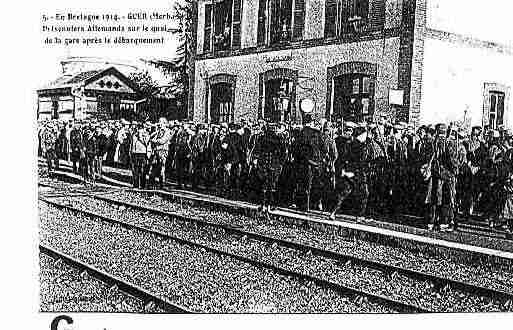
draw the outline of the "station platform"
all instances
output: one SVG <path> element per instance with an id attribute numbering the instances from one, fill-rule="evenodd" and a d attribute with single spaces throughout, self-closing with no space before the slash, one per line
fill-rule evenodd
<path id="1" fill-rule="evenodd" d="M 335 221 L 329 220 L 327 213 L 318 211 L 304 212 L 286 208 L 279 208 L 271 212 L 271 216 L 322 230 L 336 230 L 348 236 L 370 240 L 410 249 L 418 250 L 454 258 L 513 267 L 513 240 L 505 239 L 505 233 L 490 228 L 474 219 L 462 220 L 462 229 L 455 232 L 435 232 L 405 223 L 404 219 L 387 219 L 370 217 L 357 219 L 350 215 L 339 215 Z M 244 201 L 230 200 L 207 193 L 176 189 L 176 185 L 171 182 L 167 182 L 163 190 L 159 192 L 172 198 L 189 198 L 193 197 L 203 203 L 214 204 L 256 212 L 258 206 Z M 131 174 L 129 170 L 105 166 L 101 183 L 121 187 L 130 188 Z M 61 161 L 61 168 L 55 173 L 70 180 L 80 181 L 81 177 L 72 173 L 71 164 L 67 162 Z M 39 159 L 39 166 L 46 166 L 44 159 Z"/>

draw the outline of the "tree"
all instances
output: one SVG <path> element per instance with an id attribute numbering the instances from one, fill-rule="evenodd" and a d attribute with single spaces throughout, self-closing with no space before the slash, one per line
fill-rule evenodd
<path id="1" fill-rule="evenodd" d="M 193 51 L 192 32 L 193 0 L 176 0 L 173 4 L 173 11 L 172 18 L 176 20 L 177 26 L 174 32 L 179 33 L 179 43 L 176 50 L 176 57 L 170 60 L 163 60 L 157 59 L 145 60 L 145 62 L 152 65 L 162 71 L 165 75 L 170 77 L 170 81 L 167 90 L 172 90 L 179 106 L 181 112 L 186 116 L 187 110 L 189 79 L 193 64 L 190 59 Z"/>
<path id="2" fill-rule="evenodd" d="M 142 95 L 141 96 L 146 99 L 146 102 L 142 103 L 138 106 L 136 115 L 137 119 L 141 120 L 145 120 L 152 119 L 158 115 L 154 111 L 154 107 L 149 106 L 152 102 L 153 98 L 159 93 L 159 86 L 153 79 L 148 71 L 137 71 L 130 74 L 129 78 L 138 88 Z"/>

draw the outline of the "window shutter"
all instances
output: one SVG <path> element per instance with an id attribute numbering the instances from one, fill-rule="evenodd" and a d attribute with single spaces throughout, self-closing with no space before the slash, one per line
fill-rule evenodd
<path id="1" fill-rule="evenodd" d="M 326 0 L 325 9 L 325 30 L 324 32 L 325 38 L 332 38 L 336 37 L 336 32 L 337 10 L 337 0 Z"/>
<path id="2" fill-rule="evenodd" d="M 383 30 L 384 26 L 385 16 L 385 0 L 370 0 L 369 3 L 369 24 L 368 24 L 370 31 L 379 31 Z"/>
<path id="3" fill-rule="evenodd" d="M 257 44 L 260 45 L 264 45 L 266 41 L 266 6 L 267 0 L 259 0 L 258 17 L 257 39 Z"/>
<path id="4" fill-rule="evenodd" d="M 305 0 L 295 0 L 294 17 L 294 23 L 292 36 L 292 40 L 295 41 L 303 40 L 304 29 L 305 19 Z"/>
<path id="5" fill-rule="evenodd" d="M 211 51 L 212 28 L 212 15 L 213 13 L 212 8 L 212 4 L 205 4 L 205 14 L 204 35 L 204 40 L 203 49 L 204 53 L 207 53 Z"/>
<path id="6" fill-rule="evenodd" d="M 241 46 L 241 32 L 242 10 L 242 0 L 233 0 L 233 8 L 232 31 L 232 49 L 239 49 Z"/>

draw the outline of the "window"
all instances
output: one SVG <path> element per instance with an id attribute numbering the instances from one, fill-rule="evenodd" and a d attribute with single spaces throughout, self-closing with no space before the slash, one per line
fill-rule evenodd
<path id="1" fill-rule="evenodd" d="M 56 100 L 52 100 L 52 119 L 58 119 L 59 117 L 59 102 Z"/>
<path id="2" fill-rule="evenodd" d="M 265 102 L 263 118 L 269 122 L 289 122 L 291 118 L 291 106 L 292 94 L 294 91 L 294 82 L 289 79 L 279 78 L 277 79 L 271 79 L 265 82 Z"/>
<path id="3" fill-rule="evenodd" d="M 333 78 L 333 112 L 332 110 L 333 119 L 343 118 L 344 120 L 358 122 L 366 120 L 373 116 L 373 100 L 374 96 L 373 87 L 374 81 L 370 76 L 356 73 L 354 74 L 346 74 Z"/>
<path id="4" fill-rule="evenodd" d="M 490 91 L 490 100 L 489 121 L 489 125 L 491 129 L 497 129 L 504 124 L 504 114 L 505 96 L 505 92 L 494 91 Z"/>
<path id="5" fill-rule="evenodd" d="M 259 5 L 258 30 L 258 35 L 257 40 L 259 45 L 275 45 L 283 43 L 287 43 L 293 41 L 302 40 L 304 27 L 305 4 L 305 0 L 260 0 Z"/>
<path id="6" fill-rule="evenodd" d="M 483 126 L 488 126 L 492 129 L 498 129 L 502 126 L 511 124 L 506 122 L 507 118 L 504 113 L 507 113 L 510 96 L 510 87 L 502 84 L 494 83 L 484 83 L 483 98 Z"/>
<path id="7" fill-rule="evenodd" d="M 385 11 L 385 0 L 326 0 L 325 25 L 325 38 L 340 38 L 351 35 L 380 30 L 384 29 Z"/>
<path id="8" fill-rule="evenodd" d="M 204 46 L 203 44 L 204 52 L 217 51 L 223 51 L 238 48 L 240 48 L 241 40 L 241 34 L 240 29 L 242 10 L 242 0 L 216 0 L 206 4 L 205 5 Z"/>
<path id="9" fill-rule="evenodd" d="M 231 83 L 223 82 L 214 84 L 211 88 L 210 103 L 210 122 L 215 124 L 222 123 L 229 123 L 234 121 L 233 93 L 233 87 Z"/>

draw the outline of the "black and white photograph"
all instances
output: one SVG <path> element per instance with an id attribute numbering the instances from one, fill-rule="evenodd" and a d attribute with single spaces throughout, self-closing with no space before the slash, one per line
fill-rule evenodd
<path id="1" fill-rule="evenodd" d="M 39 14 L 40 51 L 31 55 L 41 68 L 25 77 L 33 81 L 31 108 L 25 110 L 33 119 L 37 198 L 32 207 L 37 209 L 34 284 L 37 288 L 38 310 L 55 330 L 71 327 L 77 316 L 173 317 L 177 314 L 309 315 L 422 316 L 513 315 L 513 27 L 508 0 L 155 0 L 144 3 L 87 5 L 56 0 L 45 5 Z"/>

